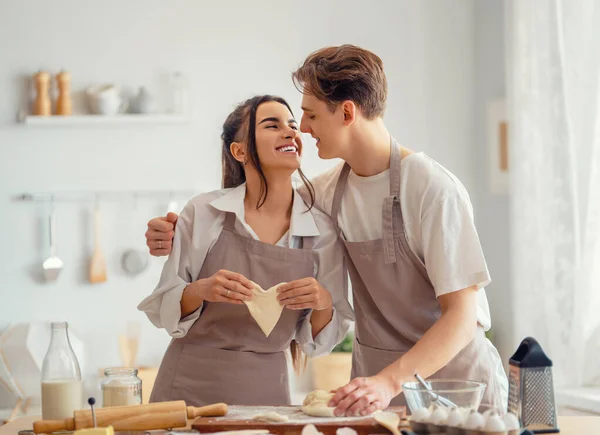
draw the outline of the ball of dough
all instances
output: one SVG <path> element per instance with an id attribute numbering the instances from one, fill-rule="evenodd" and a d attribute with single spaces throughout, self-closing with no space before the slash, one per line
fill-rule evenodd
<path id="1" fill-rule="evenodd" d="M 336 407 L 329 407 L 328 404 L 330 400 L 334 397 L 334 393 L 329 393 L 323 390 L 315 390 L 307 395 L 303 402 L 303 405 L 301 409 L 305 414 L 316 417 L 335 417 L 333 412 Z"/>

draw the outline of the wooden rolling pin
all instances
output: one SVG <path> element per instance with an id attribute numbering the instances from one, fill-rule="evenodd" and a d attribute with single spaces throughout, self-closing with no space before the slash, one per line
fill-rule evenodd
<path id="1" fill-rule="evenodd" d="M 197 417 L 222 416 L 227 414 L 228 408 L 225 403 L 219 403 L 202 407 L 186 406 L 185 401 L 173 401 L 169 402 L 160 402 L 148 404 L 95 409 L 97 427 L 113 426 L 115 431 L 138 431 L 160 429 L 178 428 L 187 426 L 187 419 L 193 419 Z M 74 418 L 69 418 L 62 420 L 42 420 L 34 423 L 33 429 L 36 434 L 75 430 L 94 427 L 91 410 L 74 411 Z"/>

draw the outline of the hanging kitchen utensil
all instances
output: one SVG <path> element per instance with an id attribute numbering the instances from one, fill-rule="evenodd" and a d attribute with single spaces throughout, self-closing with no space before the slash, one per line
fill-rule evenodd
<path id="1" fill-rule="evenodd" d="M 149 260 L 147 250 L 145 249 L 138 249 L 131 247 L 133 248 L 128 249 L 122 254 L 121 261 L 123 269 L 128 275 L 133 276 L 139 275 L 141 273 L 147 268 Z M 137 223 L 137 219 L 132 219 L 131 222 L 134 226 L 131 230 L 131 234 L 136 234 Z M 134 198 L 134 216 L 137 217 L 137 198 Z M 138 240 L 137 236 L 134 240 Z"/>
<path id="2" fill-rule="evenodd" d="M 62 260 L 57 256 L 56 241 L 56 223 L 54 211 L 54 202 L 52 198 L 50 203 L 49 224 L 49 237 L 50 255 L 43 263 L 44 275 L 47 282 L 56 281 L 56 280 L 64 265 Z"/>
<path id="3" fill-rule="evenodd" d="M 148 259 L 144 252 L 140 250 L 133 249 L 129 249 L 123 252 L 122 259 L 122 266 L 125 271 L 128 275 L 135 276 L 140 274 L 147 269 L 148 263 Z"/>
<path id="4" fill-rule="evenodd" d="M 99 235 L 100 217 L 99 204 L 97 198 L 95 202 L 93 227 L 94 233 L 94 251 L 91 259 L 89 279 L 91 283 L 101 283 L 106 281 L 107 277 L 105 259 L 100 247 L 100 239 Z"/>

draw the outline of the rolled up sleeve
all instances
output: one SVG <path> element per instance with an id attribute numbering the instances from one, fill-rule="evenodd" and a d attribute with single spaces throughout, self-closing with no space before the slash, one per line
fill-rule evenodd
<path id="1" fill-rule="evenodd" d="M 138 309 L 145 312 L 149 319 L 156 327 L 165 329 L 169 335 L 175 338 L 180 338 L 185 336 L 192 325 L 199 318 L 202 306 L 191 314 L 182 319 L 180 303 L 184 289 L 194 280 L 197 274 L 192 268 L 192 264 L 194 264 L 192 244 L 193 237 L 194 211 L 193 204 L 188 203 L 181 213 L 177 221 L 173 243 L 172 251 L 164 265 L 159 282 L 153 292 L 139 304 Z"/>
<path id="2" fill-rule="evenodd" d="M 313 338 L 311 320 L 313 310 L 308 310 L 299 322 L 296 334 L 296 339 L 306 354 L 311 357 L 321 356 L 330 353 L 334 347 L 344 339 L 354 319 L 352 308 L 348 300 L 348 287 L 347 270 L 344 257 L 343 246 L 338 238 L 330 218 L 319 212 L 315 219 L 321 234 L 314 245 L 316 273 L 315 279 L 331 294 L 333 302 L 333 315 L 331 321 Z M 313 209 L 313 214 L 318 212 Z"/>

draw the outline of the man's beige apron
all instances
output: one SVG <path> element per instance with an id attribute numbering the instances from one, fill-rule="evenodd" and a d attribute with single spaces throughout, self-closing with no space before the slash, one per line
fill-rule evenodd
<path id="1" fill-rule="evenodd" d="M 240 405 L 284 405 L 290 403 L 287 366 L 285 352 L 289 347 L 301 317 L 306 312 L 284 309 L 276 326 L 268 338 L 264 334 L 251 316 L 246 305 L 205 302 L 200 316 L 183 338 L 172 340 L 162 361 L 151 396 L 150 402 L 177 400 L 185 400 L 187 405 L 200 406 L 218 402 Z M 197 279 L 208 278 L 221 269 L 237 272 L 267 289 L 279 283 L 314 276 L 313 237 L 302 238 L 302 249 L 291 249 L 265 243 L 237 234 L 234 228 L 236 215 L 227 212 L 223 229 L 216 243 L 207 256 Z"/>
<path id="2" fill-rule="evenodd" d="M 335 189 L 331 217 L 346 248 L 352 285 L 356 326 L 356 338 L 353 351 L 352 377 L 373 376 L 405 354 L 441 316 L 441 309 L 425 268 L 409 247 L 405 233 L 400 203 L 401 160 L 400 147 L 392 138 L 391 145 L 390 176 L 390 195 L 385 198 L 383 206 L 383 239 L 360 242 L 347 242 L 338 224 L 338 216 L 350 168 L 348 164 L 344 165 Z M 485 382 L 487 386 L 482 403 L 502 409 L 506 407 L 502 402 L 500 387 L 495 378 L 495 370 L 499 362 L 498 354 L 485 337 L 483 328 L 478 326 L 474 340 L 449 363 L 431 378 L 461 379 Z M 406 404 L 402 393 L 391 402 L 395 405 Z"/>

